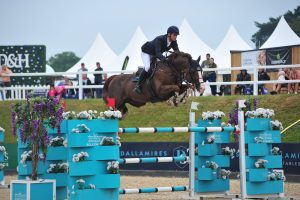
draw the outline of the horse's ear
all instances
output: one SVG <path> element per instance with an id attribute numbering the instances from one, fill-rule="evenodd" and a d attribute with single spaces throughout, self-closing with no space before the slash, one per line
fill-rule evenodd
<path id="1" fill-rule="evenodd" d="M 198 64 L 199 63 L 201 59 L 201 55 L 200 55 L 197 60 Z"/>

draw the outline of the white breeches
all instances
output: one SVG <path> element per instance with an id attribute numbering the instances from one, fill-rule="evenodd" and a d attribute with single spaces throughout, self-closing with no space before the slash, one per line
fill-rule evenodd
<path id="1" fill-rule="evenodd" d="M 141 55 L 145 71 L 148 72 L 150 68 L 151 60 L 151 55 L 147 54 L 148 53 L 141 52 Z"/>

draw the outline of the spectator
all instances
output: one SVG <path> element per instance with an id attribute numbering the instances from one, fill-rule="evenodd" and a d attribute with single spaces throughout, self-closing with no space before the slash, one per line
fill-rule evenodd
<path id="1" fill-rule="evenodd" d="M 207 68 L 209 68 L 210 62 L 210 55 L 208 52 L 206 55 L 206 60 L 203 61 L 201 65 L 201 67 L 202 69 Z M 208 79 L 208 76 L 209 72 L 205 71 L 203 73 L 203 80 L 205 83 Z"/>
<path id="2" fill-rule="evenodd" d="M 66 98 L 72 98 L 75 94 L 75 90 L 73 89 L 66 89 L 65 99 Z M 73 82 L 70 80 L 69 79 L 67 76 L 64 76 L 64 84 L 62 85 L 67 86 L 73 86 Z"/>
<path id="3" fill-rule="evenodd" d="M 283 70 L 281 69 L 278 73 L 278 79 L 276 80 L 280 81 L 289 80 L 289 76 L 290 72 L 288 68 L 284 68 Z M 277 83 L 279 84 L 274 84 L 273 87 L 273 92 L 272 90 L 271 94 L 275 94 L 280 93 L 280 91 L 282 87 L 286 87 L 287 89 L 288 85 L 287 83 Z"/>
<path id="4" fill-rule="evenodd" d="M 259 69 L 258 72 L 258 80 L 261 81 L 270 80 L 270 78 L 266 71 L 264 70 L 266 69 Z M 264 84 L 258 84 L 258 93 L 261 94 L 266 94 L 264 86 Z"/>
<path id="5" fill-rule="evenodd" d="M 245 70 L 241 70 L 241 73 L 237 75 L 237 79 L 236 80 L 237 82 L 244 81 L 251 81 L 251 77 L 247 72 L 247 70 L 243 69 Z M 250 85 L 248 84 L 238 84 L 235 89 L 235 94 L 239 93 L 240 95 L 246 93 L 246 89 L 250 89 Z"/>
<path id="6" fill-rule="evenodd" d="M 88 79 L 87 74 L 82 74 L 82 84 L 84 85 L 88 85 Z M 85 68 L 85 64 L 83 63 L 81 63 L 81 67 L 78 71 L 78 72 L 83 71 L 89 71 L 87 70 L 89 69 Z M 88 89 L 84 89 L 83 92 L 83 93 L 84 98 Z M 78 82 L 80 81 L 79 79 L 79 75 L 77 75 Z M 78 93 L 78 90 L 77 91 Z"/>
<path id="7" fill-rule="evenodd" d="M 215 71 L 212 71 L 208 72 L 208 81 L 211 82 L 216 82 L 216 80 L 217 76 Z M 217 93 L 217 86 L 215 85 L 210 85 L 212 95 L 215 96 Z M 209 67 L 210 68 L 217 68 L 217 66 L 214 61 L 214 58 L 210 58 Z"/>
<path id="8" fill-rule="evenodd" d="M 54 84 L 50 84 L 50 88 L 47 95 L 47 98 L 52 97 L 53 98 L 57 96 L 57 92 L 54 86 Z"/>
<path id="9" fill-rule="evenodd" d="M 100 85 L 104 84 L 101 82 L 103 82 L 103 78 L 102 74 L 94 74 L 95 78 L 95 85 Z M 96 96 L 97 98 L 101 98 L 102 96 L 102 90 L 101 88 L 97 88 L 96 91 Z M 101 68 L 100 62 L 97 62 L 96 65 L 97 69 L 96 67 L 95 71 L 103 71 L 103 68 Z"/>
<path id="10" fill-rule="evenodd" d="M 289 75 L 289 79 L 292 80 L 300 80 L 300 71 L 295 68 L 293 68 L 290 73 Z M 289 83 L 288 86 L 288 95 L 291 91 L 292 94 L 292 88 L 294 92 L 296 94 L 297 94 L 299 86 L 299 83 Z"/>
<path id="11" fill-rule="evenodd" d="M 9 66 L 3 65 L 1 70 L 0 73 L 0 77 L 2 77 L 2 85 L 5 87 L 10 87 L 11 85 L 11 81 L 10 76 L 6 76 L 13 73 L 12 72 L 8 67 Z M 6 98 L 10 98 L 11 96 L 11 92 L 12 91 L 8 90 L 6 92 Z"/>

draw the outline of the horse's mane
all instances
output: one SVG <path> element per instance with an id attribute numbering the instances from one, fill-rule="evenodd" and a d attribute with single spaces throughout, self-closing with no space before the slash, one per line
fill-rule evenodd
<path id="1" fill-rule="evenodd" d="M 167 59 L 170 64 L 171 65 L 176 68 L 178 68 L 176 69 L 182 68 L 180 69 L 185 68 L 185 69 L 188 68 L 190 61 L 191 63 L 192 57 L 190 54 L 182 52 L 176 51 L 174 52 L 173 53 L 169 55 Z"/>

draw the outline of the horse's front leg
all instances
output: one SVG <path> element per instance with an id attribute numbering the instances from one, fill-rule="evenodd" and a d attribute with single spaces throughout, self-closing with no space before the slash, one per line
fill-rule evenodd
<path id="1" fill-rule="evenodd" d="M 170 96 L 170 94 L 176 93 L 175 94 L 175 95 L 171 97 L 168 101 L 171 105 L 173 105 L 177 106 L 177 105 L 179 102 L 178 95 L 179 97 L 180 87 L 176 85 L 164 85 L 159 88 L 159 95 L 163 97 L 164 95 L 165 97 Z"/>

